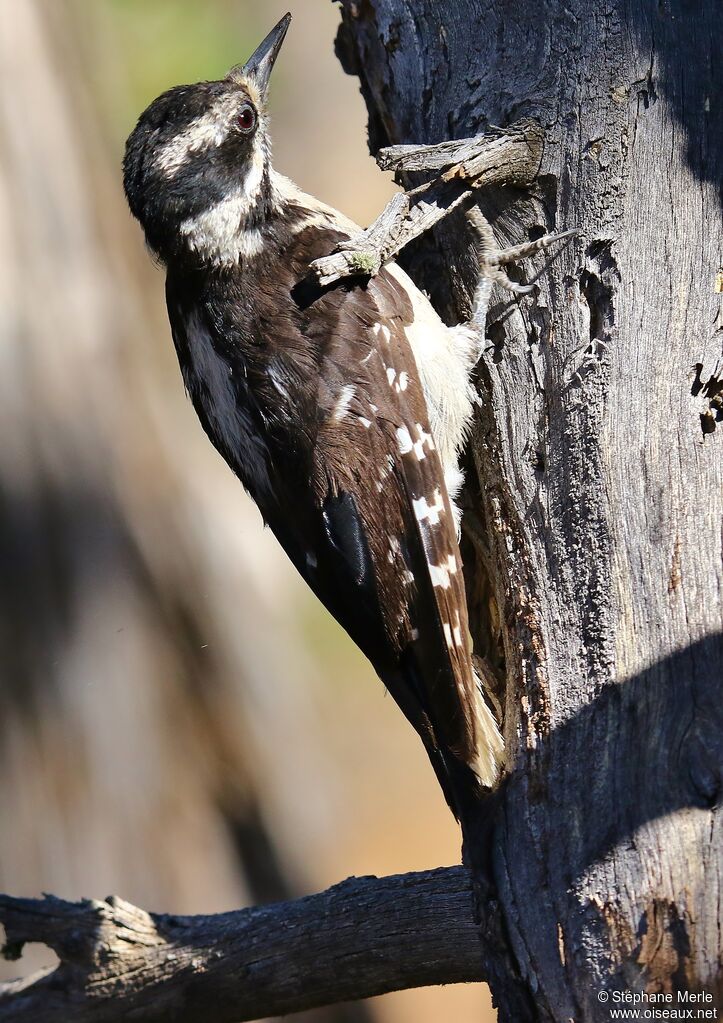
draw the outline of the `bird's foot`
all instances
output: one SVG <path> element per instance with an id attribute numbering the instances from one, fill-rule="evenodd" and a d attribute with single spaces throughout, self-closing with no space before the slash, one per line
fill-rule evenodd
<path id="1" fill-rule="evenodd" d="M 481 262 L 481 272 L 490 277 L 494 283 L 500 284 L 504 289 L 517 294 L 529 294 L 534 288 L 534 281 L 529 284 L 521 284 L 510 279 L 501 267 L 529 257 L 541 251 L 545 251 L 558 242 L 566 242 L 580 234 L 579 230 L 573 229 L 563 232 L 546 234 L 534 240 L 504 249 L 493 250 Z"/>
<path id="2" fill-rule="evenodd" d="M 530 283 L 524 284 L 511 280 L 503 268 L 508 265 L 530 257 L 541 251 L 546 251 L 556 244 L 566 243 L 574 237 L 579 236 L 581 232 L 575 229 L 557 233 L 546 234 L 534 240 L 503 249 L 499 248 L 490 225 L 476 206 L 468 212 L 468 219 L 478 237 L 478 253 L 480 265 L 480 275 L 474 299 L 473 322 L 484 330 L 492 285 L 497 283 L 505 290 L 518 295 L 525 295 L 534 291 L 534 283 L 542 270 L 535 275 Z"/>

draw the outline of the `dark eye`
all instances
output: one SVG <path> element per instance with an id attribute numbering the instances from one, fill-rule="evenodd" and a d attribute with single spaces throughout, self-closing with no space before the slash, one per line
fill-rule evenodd
<path id="1" fill-rule="evenodd" d="M 244 134 L 248 134 L 253 131 L 256 125 L 257 118 L 255 110 L 251 104 L 245 104 L 238 113 L 237 118 L 237 125 Z"/>

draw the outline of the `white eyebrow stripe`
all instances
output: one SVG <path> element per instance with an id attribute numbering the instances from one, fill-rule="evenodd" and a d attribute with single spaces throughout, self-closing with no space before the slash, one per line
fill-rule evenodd
<path id="1" fill-rule="evenodd" d="M 155 158 L 156 167 L 168 178 L 173 178 L 194 153 L 221 145 L 228 134 L 234 116 L 239 105 L 239 95 L 229 94 L 222 97 L 208 110 L 190 122 L 184 131 L 173 138 L 160 149 Z"/>

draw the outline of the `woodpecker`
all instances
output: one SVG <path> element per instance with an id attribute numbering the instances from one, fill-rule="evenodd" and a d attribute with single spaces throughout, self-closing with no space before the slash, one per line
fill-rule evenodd
<path id="1" fill-rule="evenodd" d="M 171 88 L 148 106 L 128 139 L 124 162 L 124 186 L 130 209 L 142 226 L 149 247 L 167 270 L 166 297 L 172 334 L 186 388 L 208 437 L 241 481 L 297 570 L 366 656 L 422 740 L 452 811 L 463 823 L 469 807 L 497 784 L 503 762 L 503 740 L 473 668 L 455 502 L 463 479 L 459 464 L 476 399 L 470 378 L 484 342 L 484 307 L 490 281 L 500 275 L 491 261 L 479 289 L 476 322 L 451 328 L 444 325 L 426 297 L 396 263 L 388 262 L 377 276 L 315 291 L 308 288 L 309 264 L 360 232 L 358 225 L 304 192 L 272 168 L 266 101 L 270 75 L 291 20 L 286 14 L 243 66 L 234 67 L 224 79 Z"/>

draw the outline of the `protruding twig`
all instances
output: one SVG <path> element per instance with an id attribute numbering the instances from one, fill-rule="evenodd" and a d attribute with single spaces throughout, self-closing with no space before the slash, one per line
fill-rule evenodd
<path id="1" fill-rule="evenodd" d="M 338 247 L 335 252 L 311 263 L 311 271 L 319 286 L 328 286 L 343 278 L 358 276 L 374 276 L 386 262 L 393 258 L 412 240 L 431 228 L 456 208 L 467 208 L 475 202 L 475 190 L 492 185 L 510 185 L 523 186 L 531 183 L 538 171 L 542 154 L 542 130 L 535 122 L 523 121 L 503 131 L 498 129 L 476 138 L 445 142 L 431 146 L 398 146 L 382 149 L 376 159 L 382 169 L 392 169 L 399 173 L 443 171 L 438 177 L 407 192 L 395 195 L 377 220 L 366 230 Z"/>

